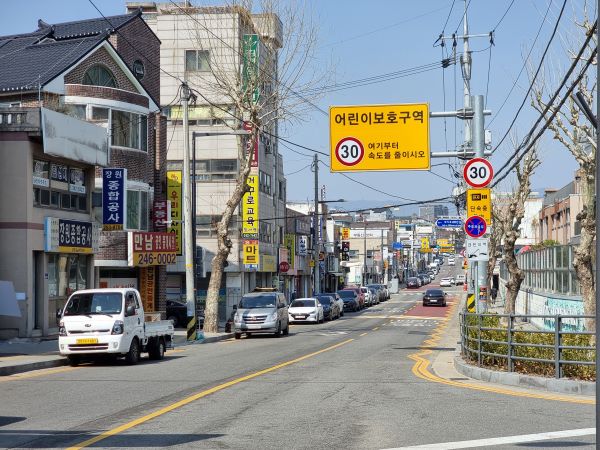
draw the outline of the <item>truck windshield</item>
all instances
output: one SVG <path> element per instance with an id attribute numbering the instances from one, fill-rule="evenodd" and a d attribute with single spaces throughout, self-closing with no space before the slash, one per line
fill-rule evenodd
<path id="1" fill-rule="evenodd" d="M 95 314 L 119 314 L 122 309 L 122 294 L 117 292 L 113 293 L 90 293 L 73 295 L 70 299 L 65 309 L 64 314 L 66 316 L 86 315 Z"/>
<path id="2" fill-rule="evenodd" d="M 238 307 L 242 309 L 261 308 L 267 308 L 276 306 L 276 295 L 251 295 L 251 296 L 243 296 Z"/>

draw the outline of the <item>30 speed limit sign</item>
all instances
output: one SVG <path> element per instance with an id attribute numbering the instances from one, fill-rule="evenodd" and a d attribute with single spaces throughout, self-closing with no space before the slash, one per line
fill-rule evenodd
<path id="1" fill-rule="evenodd" d="M 340 163 L 346 166 L 353 166 L 359 163 L 364 158 L 364 148 L 362 143 L 357 139 L 353 137 L 345 137 L 339 141 L 335 149 L 335 157 Z"/>
<path id="2" fill-rule="evenodd" d="M 472 187 L 477 188 L 485 187 L 492 181 L 493 175 L 493 169 L 491 163 L 487 160 L 483 158 L 475 158 L 468 161 L 464 167 L 463 172 L 464 179 L 467 184 Z"/>

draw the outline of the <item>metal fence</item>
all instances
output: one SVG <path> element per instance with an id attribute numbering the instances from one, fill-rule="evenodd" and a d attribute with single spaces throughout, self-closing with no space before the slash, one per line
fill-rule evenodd
<path id="1" fill-rule="evenodd" d="M 467 360 L 476 361 L 478 366 L 497 366 L 502 362 L 508 372 L 522 372 L 533 373 L 518 367 L 516 371 L 516 365 L 524 366 L 532 363 L 546 369 L 542 374 L 549 375 L 552 371 L 556 379 L 564 376 L 565 367 L 569 368 L 569 376 L 576 372 L 573 368 L 582 368 L 586 366 L 595 366 L 595 346 L 592 345 L 593 338 L 584 338 L 595 334 L 590 331 L 579 331 L 563 328 L 563 322 L 592 318 L 594 316 L 546 315 L 482 314 L 460 312 L 461 348 L 462 357 Z M 543 330 L 520 328 L 515 327 L 534 318 L 555 322 L 552 330 Z M 573 376 L 578 377 L 577 373 Z"/>

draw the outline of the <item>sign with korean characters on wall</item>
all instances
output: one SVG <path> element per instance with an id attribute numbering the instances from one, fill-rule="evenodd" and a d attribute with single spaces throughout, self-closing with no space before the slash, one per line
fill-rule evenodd
<path id="1" fill-rule="evenodd" d="M 156 232 L 128 232 L 128 265 L 142 267 L 163 265 L 176 263 L 177 245 L 176 235 L 174 233 Z"/>
<path id="2" fill-rule="evenodd" d="M 125 226 L 126 208 L 126 197 L 127 169 L 123 168 L 102 168 L 102 196 L 103 228 L 104 231 L 114 231 L 123 230 Z"/>
<path id="3" fill-rule="evenodd" d="M 247 183 L 250 189 L 244 194 L 242 201 L 242 214 L 243 218 L 242 233 L 242 237 L 249 238 L 258 238 L 259 232 L 259 225 L 258 221 L 259 217 L 259 208 L 258 201 L 259 197 L 258 184 L 258 175 L 250 174 L 247 179 Z"/>
<path id="4" fill-rule="evenodd" d="M 258 269 L 259 259 L 259 245 L 257 239 L 243 239 L 243 262 L 247 269 L 250 268 Z"/>
<path id="5" fill-rule="evenodd" d="M 44 248 L 46 252 L 77 253 L 91 254 L 99 251 L 98 239 L 99 235 L 99 226 L 95 223 L 47 217 L 45 217 L 44 230 L 45 244 Z"/>
<path id="6" fill-rule="evenodd" d="M 167 232 L 170 233 L 175 234 L 177 246 L 177 255 L 182 255 L 182 175 L 182 171 L 167 171 L 167 198 L 170 202 L 171 206 L 171 222 L 167 228 Z"/>
<path id="7" fill-rule="evenodd" d="M 355 171 L 415 170 L 430 170 L 429 105 L 425 103 L 418 104 L 346 106 L 330 106 L 330 155 L 332 172 Z"/>
<path id="8" fill-rule="evenodd" d="M 295 268 L 296 243 L 296 234 L 284 234 L 284 245 L 288 251 L 288 257 L 287 261 L 289 264 L 291 269 Z"/>
<path id="9" fill-rule="evenodd" d="M 152 266 L 147 267 L 140 267 L 140 286 L 139 290 L 141 297 L 143 306 L 145 312 L 150 312 L 155 311 L 155 295 L 156 291 L 155 287 L 156 279 L 156 269 Z"/>
<path id="10" fill-rule="evenodd" d="M 350 239 L 350 228 L 346 227 L 342 227 L 341 230 L 342 240 L 344 240 L 345 241 Z"/>
<path id="11" fill-rule="evenodd" d="M 491 191 L 488 187 L 484 189 L 467 189 L 467 217 L 478 216 L 483 218 L 488 226 L 492 223 L 491 210 L 492 206 L 491 199 Z"/>

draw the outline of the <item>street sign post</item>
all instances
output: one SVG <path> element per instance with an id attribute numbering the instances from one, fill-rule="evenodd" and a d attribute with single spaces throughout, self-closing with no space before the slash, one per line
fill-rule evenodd
<path id="1" fill-rule="evenodd" d="M 429 107 L 426 103 L 414 104 L 388 105 L 338 106 L 329 107 L 331 172 L 356 171 L 419 170 L 430 170 Z"/>
<path id="2" fill-rule="evenodd" d="M 464 227 L 465 231 L 469 236 L 474 238 L 478 238 L 484 235 L 487 229 L 487 225 L 485 219 L 481 217 L 477 216 L 470 216 L 466 221 Z"/>
<path id="3" fill-rule="evenodd" d="M 479 216 L 486 220 L 486 224 L 491 224 L 491 213 L 492 209 L 491 196 L 491 191 L 488 187 L 484 189 L 467 189 L 467 216 Z"/>
<path id="4" fill-rule="evenodd" d="M 460 228 L 464 225 L 460 219 L 437 219 L 436 222 L 436 226 L 439 228 Z"/>
<path id="5" fill-rule="evenodd" d="M 466 183 L 470 186 L 476 188 L 481 188 L 487 186 L 491 181 L 493 177 L 493 168 L 490 162 L 483 158 L 473 158 L 466 163 L 463 170 L 463 176 Z"/>
<path id="6" fill-rule="evenodd" d="M 403 246 L 402 242 L 395 242 L 392 244 L 392 248 L 395 250 L 400 250 L 404 247 Z"/>
<path id="7" fill-rule="evenodd" d="M 466 239 L 465 243 L 466 253 L 466 259 L 473 261 L 486 261 L 489 259 L 488 246 L 488 239 L 480 239 Z"/>

